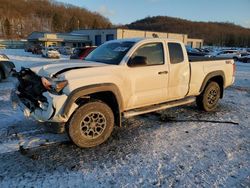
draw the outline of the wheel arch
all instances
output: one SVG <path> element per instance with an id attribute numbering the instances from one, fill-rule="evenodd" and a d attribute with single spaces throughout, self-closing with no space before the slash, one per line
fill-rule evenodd
<path id="1" fill-rule="evenodd" d="M 216 71 L 209 73 L 205 78 L 203 81 L 203 82 L 199 91 L 201 93 L 202 93 L 209 82 L 214 81 L 218 83 L 220 87 L 221 92 L 220 93 L 220 98 L 224 97 L 223 96 L 224 90 L 225 79 L 225 75 L 223 71 Z"/>
<path id="2" fill-rule="evenodd" d="M 70 111 L 71 108 L 74 103 L 81 105 L 93 99 L 96 100 L 100 100 L 104 102 L 108 105 L 109 105 L 112 110 L 114 114 L 115 120 L 115 124 L 119 126 L 121 126 L 121 112 L 122 112 L 124 108 L 121 94 L 118 88 L 115 84 L 109 83 L 105 83 L 103 84 L 97 84 L 86 86 L 85 86 L 78 88 L 71 92 L 66 101 L 63 108 L 62 113 L 63 116 L 67 117 L 71 116 Z"/>

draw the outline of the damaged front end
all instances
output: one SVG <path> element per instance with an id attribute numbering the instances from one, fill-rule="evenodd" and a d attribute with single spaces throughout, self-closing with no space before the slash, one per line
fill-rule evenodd
<path id="1" fill-rule="evenodd" d="M 21 68 L 21 72 L 13 72 L 13 76 L 17 78 L 18 80 L 16 87 L 11 94 L 12 103 L 14 108 L 20 106 L 26 117 L 32 116 L 39 121 L 53 121 L 58 122 L 67 121 L 60 117 L 58 115 L 65 101 L 68 97 L 62 93 L 63 88 L 69 83 L 65 80 L 59 81 L 48 78 L 42 77 L 38 75 L 28 68 Z"/>

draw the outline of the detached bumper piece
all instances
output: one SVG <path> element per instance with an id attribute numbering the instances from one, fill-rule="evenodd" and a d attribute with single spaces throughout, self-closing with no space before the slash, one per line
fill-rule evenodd
<path id="1" fill-rule="evenodd" d="M 15 109 L 18 105 L 24 113 L 25 116 L 28 117 L 31 115 L 35 117 L 35 119 L 42 121 L 46 121 L 52 118 L 53 114 L 55 114 L 55 109 L 49 101 L 48 93 L 42 84 L 41 79 L 41 77 L 37 75 L 29 69 L 23 68 L 22 68 L 20 72 L 14 74 L 15 77 L 17 77 L 19 84 L 16 89 L 12 91 L 11 96 L 12 104 Z"/>
<path id="2" fill-rule="evenodd" d="M 13 108 L 16 109 L 17 109 L 18 106 L 23 112 L 25 117 L 29 117 L 31 116 L 38 120 L 42 122 L 51 120 L 54 116 L 56 112 L 56 111 L 55 107 L 51 104 L 45 103 L 45 102 L 43 103 L 39 101 L 40 105 L 39 107 L 36 107 L 29 99 L 25 98 L 20 98 L 19 95 L 20 95 L 18 91 L 17 90 L 13 90 L 11 94 L 11 99 Z"/>

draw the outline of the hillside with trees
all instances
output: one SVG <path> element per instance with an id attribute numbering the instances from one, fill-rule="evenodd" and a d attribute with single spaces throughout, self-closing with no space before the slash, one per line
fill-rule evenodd
<path id="1" fill-rule="evenodd" d="M 78 28 L 108 28 L 112 26 L 112 25 L 108 19 L 95 12 L 92 12 L 83 8 L 78 7 L 67 4 L 59 3 L 55 1 L 51 0 L 0 0 L 0 38 L 13 39 L 26 38 L 28 34 L 34 31 L 64 32 L 71 31 Z"/>
<path id="2" fill-rule="evenodd" d="M 188 34 L 189 38 L 201 38 L 205 40 L 205 44 L 209 45 L 228 46 L 250 47 L 250 29 L 245 28 L 231 23 L 204 22 L 195 22 L 182 19 L 169 17 L 165 16 L 157 16 L 155 17 L 148 17 L 144 19 L 136 21 L 132 23 L 125 26 L 124 27 L 131 29 L 147 30 L 152 31 L 168 32 L 179 33 L 183 33 Z"/>

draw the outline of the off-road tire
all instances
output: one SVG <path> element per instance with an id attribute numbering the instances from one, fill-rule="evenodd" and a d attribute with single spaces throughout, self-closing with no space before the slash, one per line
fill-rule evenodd
<path id="1" fill-rule="evenodd" d="M 204 90 L 196 99 L 196 103 L 199 108 L 200 109 L 206 111 L 212 111 L 217 107 L 219 99 L 220 99 L 221 90 L 219 84 L 217 82 L 211 81 L 206 86 Z"/>
<path id="2" fill-rule="evenodd" d="M 78 108 L 75 112 L 71 118 L 69 122 L 68 129 L 67 127 L 68 134 L 72 141 L 78 146 L 82 148 L 84 148 L 93 147 L 101 144 L 107 140 L 111 134 L 114 126 L 114 115 L 110 107 L 106 104 L 100 101 L 96 101 L 92 102 L 89 102 Z"/>

